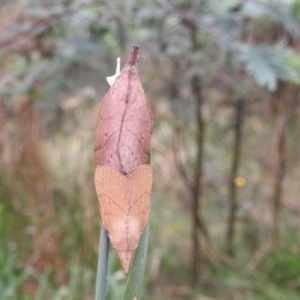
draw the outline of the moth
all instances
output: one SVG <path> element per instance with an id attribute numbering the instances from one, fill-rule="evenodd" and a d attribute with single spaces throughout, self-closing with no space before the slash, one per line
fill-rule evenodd
<path id="1" fill-rule="evenodd" d="M 152 185 L 152 167 L 149 163 L 151 136 L 153 124 L 151 109 L 138 75 L 136 61 L 139 47 L 133 45 L 128 60 L 120 73 L 118 60 L 116 75 L 107 78 L 111 86 L 108 92 L 102 100 L 97 119 L 94 147 L 95 171 L 95 185 L 100 208 L 101 219 L 109 235 L 110 240 L 120 259 L 123 270 L 127 275 L 134 252 L 138 245 L 141 234 L 145 226 L 148 217 L 150 196 Z"/>

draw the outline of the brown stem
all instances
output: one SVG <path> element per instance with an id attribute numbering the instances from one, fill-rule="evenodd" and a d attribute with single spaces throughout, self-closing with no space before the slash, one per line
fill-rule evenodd
<path id="1" fill-rule="evenodd" d="M 200 279 L 200 267 L 201 261 L 200 248 L 204 251 L 206 247 L 211 253 L 211 248 L 205 224 L 201 212 L 202 181 L 203 173 L 203 157 L 205 126 L 202 112 L 203 108 L 203 99 L 200 79 L 198 75 L 194 75 L 191 81 L 191 88 L 195 99 L 196 109 L 196 115 L 195 115 L 197 130 L 196 136 L 197 146 L 197 153 L 193 178 L 191 184 L 192 222 L 192 254 L 191 261 L 192 269 L 191 267 L 192 284 L 194 284 Z M 192 22 L 183 22 L 189 31 L 194 51 L 197 51 L 199 47 L 197 39 L 197 26 Z"/>
<path id="2" fill-rule="evenodd" d="M 129 57 L 127 62 L 132 66 L 136 64 L 136 61 L 139 49 L 139 46 L 135 45 L 132 45 Z"/>
<path id="3" fill-rule="evenodd" d="M 172 141 L 171 148 L 173 153 L 174 161 L 175 164 L 181 178 L 186 186 L 188 186 L 190 185 L 190 181 L 189 176 L 184 167 L 184 165 L 181 160 L 179 156 L 179 149 L 178 145 L 182 144 L 181 143 L 180 138 L 181 131 L 180 127 L 175 125 L 174 128 L 174 133 L 172 137 Z"/>
<path id="4" fill-rule="evenodd" d="M 237 195 L 237 191 L 235 181 L 236 176 L 237 176 L 240 163 L 241 152 L 242 130 L 244 119 L 244 108 L 245 102 L 240 100 L 235 105 L 235 114 L 236 118 L 234 130 L 233 158 L 230 176 L 229 189 L 229 212 L 227 234 L 227 239 L 226 250 L 227 254 L 233 256 L 234 254 L 233 245 L 233 241 L 235 233 L 235 227 L 238 208 Z"/>
<path id="5" fill-rule="evenodd" d="M 278 115 L 276 127 L 276 142 L 275 149 L 276 153 L 275 160 L 275 173 L 273 187 L 272 204 L 273 202 L 273 217 L 272 224 L 273 222 L 272 231 L 272 246 L 275 247 L 278 242 L 278 235 L 280 219 L 281 204 L 282 200 L 283 188 L 283 183 L 285 174 L 286 160 L 286 154 L 285 156 L 286 149 L 285 126 L 288 103 L 290 95 L 289 94 L 282 97 L 280 97 L 281 101 L 279 105 Z M 280 96 L 285 93 L 281 91 Z M 286 89 L 282 88 L 286 94 Z"/>
<path id="6" fill-rule="evenodd" d="M 193 93 L 196 103 L 196 114 L 195 118 L 197 123 L 197 154 L 194 172 L 191 189 L 192 211 L 192 262 L 191 260 L 192 268 L 192 283 L 195 284 L 200 276 L 199 269 L 200 263 L 200 258 L 199 254 L 200 250 L 200 246 L 199 233 L 205 241 L 206 245 L 210 245 L 206 228 L 202 219 L 201 212 L 201 206 L 202 184 L 201 180 L 203 175 L 203 159 L 204 137 L 204 130 L 205 130 L 203 117 L 202 112 L 203 99 L 202 94 L 200 81 L 199 77 L 196 75 L 192 78 L 191 85 Z"/>

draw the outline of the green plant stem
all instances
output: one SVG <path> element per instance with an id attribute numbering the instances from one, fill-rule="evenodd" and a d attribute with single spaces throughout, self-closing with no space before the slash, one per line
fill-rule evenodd
<path id="1" fill-rule="evenodd" d="M 149 215 L 147 222 L 140 239 L 138 248 L 137 249 L 133 261 L 132 261 L 126 285 L 125 291 L 123 295 L 122 300 L 130 300 L 137 299 L 139 293 L 141 288 L 145 270 L 147 254 L 148 243 L 149 229 Z"/>
<path id="2" fill-rule="evenodd" d="M 98 263 L 97 270 L 96 285 L 95 300 L 105 300 L 106 293 L 107 277 L 108 261 L 108 257 L 109 243 L 108 234 L 105 228 L 101 222 L 100 240 L 99 243 Z"/>

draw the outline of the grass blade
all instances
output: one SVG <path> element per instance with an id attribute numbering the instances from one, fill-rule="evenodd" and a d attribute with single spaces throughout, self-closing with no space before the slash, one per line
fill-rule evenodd
<path id="1" fill-rule="evenodd" d="M 101 224 L 100 239 L 99 243 L 98 264 L 97 268 L 96 287 L 95 300 L 105 300 L 107 288 L 106 289 L 107 281 L 108 257 L 109 243 L 108 234 L 103 224 Z"/>
<path id="2" fill-rule="evenodd" d="M 149 228 L 149 215 L 148 220 L 141 236 L 140 241 L 130 268 L 126 285 L 125 291 L 123 295 L 122 300 L 132 300 L 136 299 L 140 291 L 142 284 L 145 269 L 147 253 L 148 244 Z"/>

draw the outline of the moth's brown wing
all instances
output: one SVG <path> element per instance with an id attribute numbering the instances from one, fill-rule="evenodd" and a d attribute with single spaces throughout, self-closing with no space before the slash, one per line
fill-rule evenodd
<path id="1" fill-rule="evenodd" d="M 129 216 L 136 219 L 138 224 L 138 229 L 140 233 L 141 233 L 145 226 L 147 220 L 149 209 L 149 204 L 152 185 L 152 165 L 141 165 L 134 170 L 128 175 L 130 190 L 130 207 Z"/>
<path id="2" fill-rule="evenodd" d="M 126 64 L 121 73 L 116 80 L 103 99 L 99 111 L 97 121 L 94 149 L 95 165 L 105 165 L 113 168 L 123 173 L 129 173 L 140 165 L 146 164 L 149 160 L 149 156 L 152 126 L 152 115 L 150 106 L 137 73 L 137 67 Z"/>
<path id="3" fill-rule="evenodd" d="M 111 168 L 103 166 L 97 166 L 95 173 L 95 182 L 96 190 L 100 206 L 100 212 L 103 223 L 109 234 L 110 239 L 113 246 L 116 250 L 120 259 L 124 271 L 127 275 L 133 254 L 138 245 L 139 239 L 146 222 L 148 214 L 149 201 L 152 183 L 152 166 L 143 164 L 126 176 Z"/>
<path id="4" fill-rule="evenodd" d="M 129 207 L 128 206 L 127 196 L 128 192 L 127 182 L 127 178 L 117 171 L 109 167 L 103 166 L 97 166 L 95 173 L 95 185 L 98 199 L 100 206 L 100 212 L 102 221 L 104 225 L 108 232 L 114 231 L 114 229 L 120 216 L 127 216 Z M 118 230 L 122 230 L 120 227 Z"/>
<path id="5" fill-rule="evenodd" d="M 133 254 L 137 246 L 140 234 L 138 218 L 130 215 L 130 198 L 131 192 L 128 177 L 109 167 L 103 166 L 97 166 L 95 173 L 95 183 L 97 195 L 99 201 L 101 218 L 105 227 L 108 232 L 110 240 L 118 255 L 125 273 L 127 274 L 129 269 Z"/>
<path id="6" fill-rule="evenodd" d="M 122 132 L 120 135 L 118 143 L 118 149 L 122 164 L 126 173 L 130 173 L 141 165 L 147 164 L 149 160 L 150 147 L 152 127 L 152 116 L 150 106 L 140 81 L 137 74 L 131 71 L 130 82 L 130 92 L 128 98 L 128 103 L 126 107 L 126 111 L 122 118 Z"/>
<path id="7" fill-rule="evenodd" d="M 94 144 L 94 156 L 96 165 L 105 165 L 121 171 L 120 158 L 118 155 L 118 141 L 121 133 L 122 121 L 126 108 L 126 88 L 128 84 L 124 82 L 123 86 L 120 82 L 126 81 L 127 76 L 119 76 L 113 86 L 109 90 L 102 100 L 97 119 L 96 128 L 96 132 Z"/>
<path id="8" fill-rule="evenodd" d="M 121 262 L 121 264 L 126 274 L 128 273 L 129 268 L 133 253 L 133 251 L 128 250 L 134 247 L 129 244 L 128 236 L 131 231 L 132 224 L 129 223 L 128 216 L 129 209 L 128 192 L 128 178 L 112 168 L 103 166 L 97 166 L 95 173 L 95 183 L 97 195 L 99 201 L 101 218 L 105 228 L 108 232 L 111 243 L 116 250 Z"/>
<path id="9" fill-rule="evenodd" d="M 149 207 L 149 203 L 152 183 L 152 169 L 151 165 L 143 165 L 138 167 L 127 175 L 128 181 L 128 196 L 127 196 L 129 208 L 127 217 L 126 222 L 127 227 L 126 236 L 126 243 L 127 247 L 126 251 L 119 251 L 117 250 L 124 270 L 126 274 L 127 274 L 134 252 L 138 246 L 139 241 L 141 233 L 145 226 L 147 220 Z"/>

